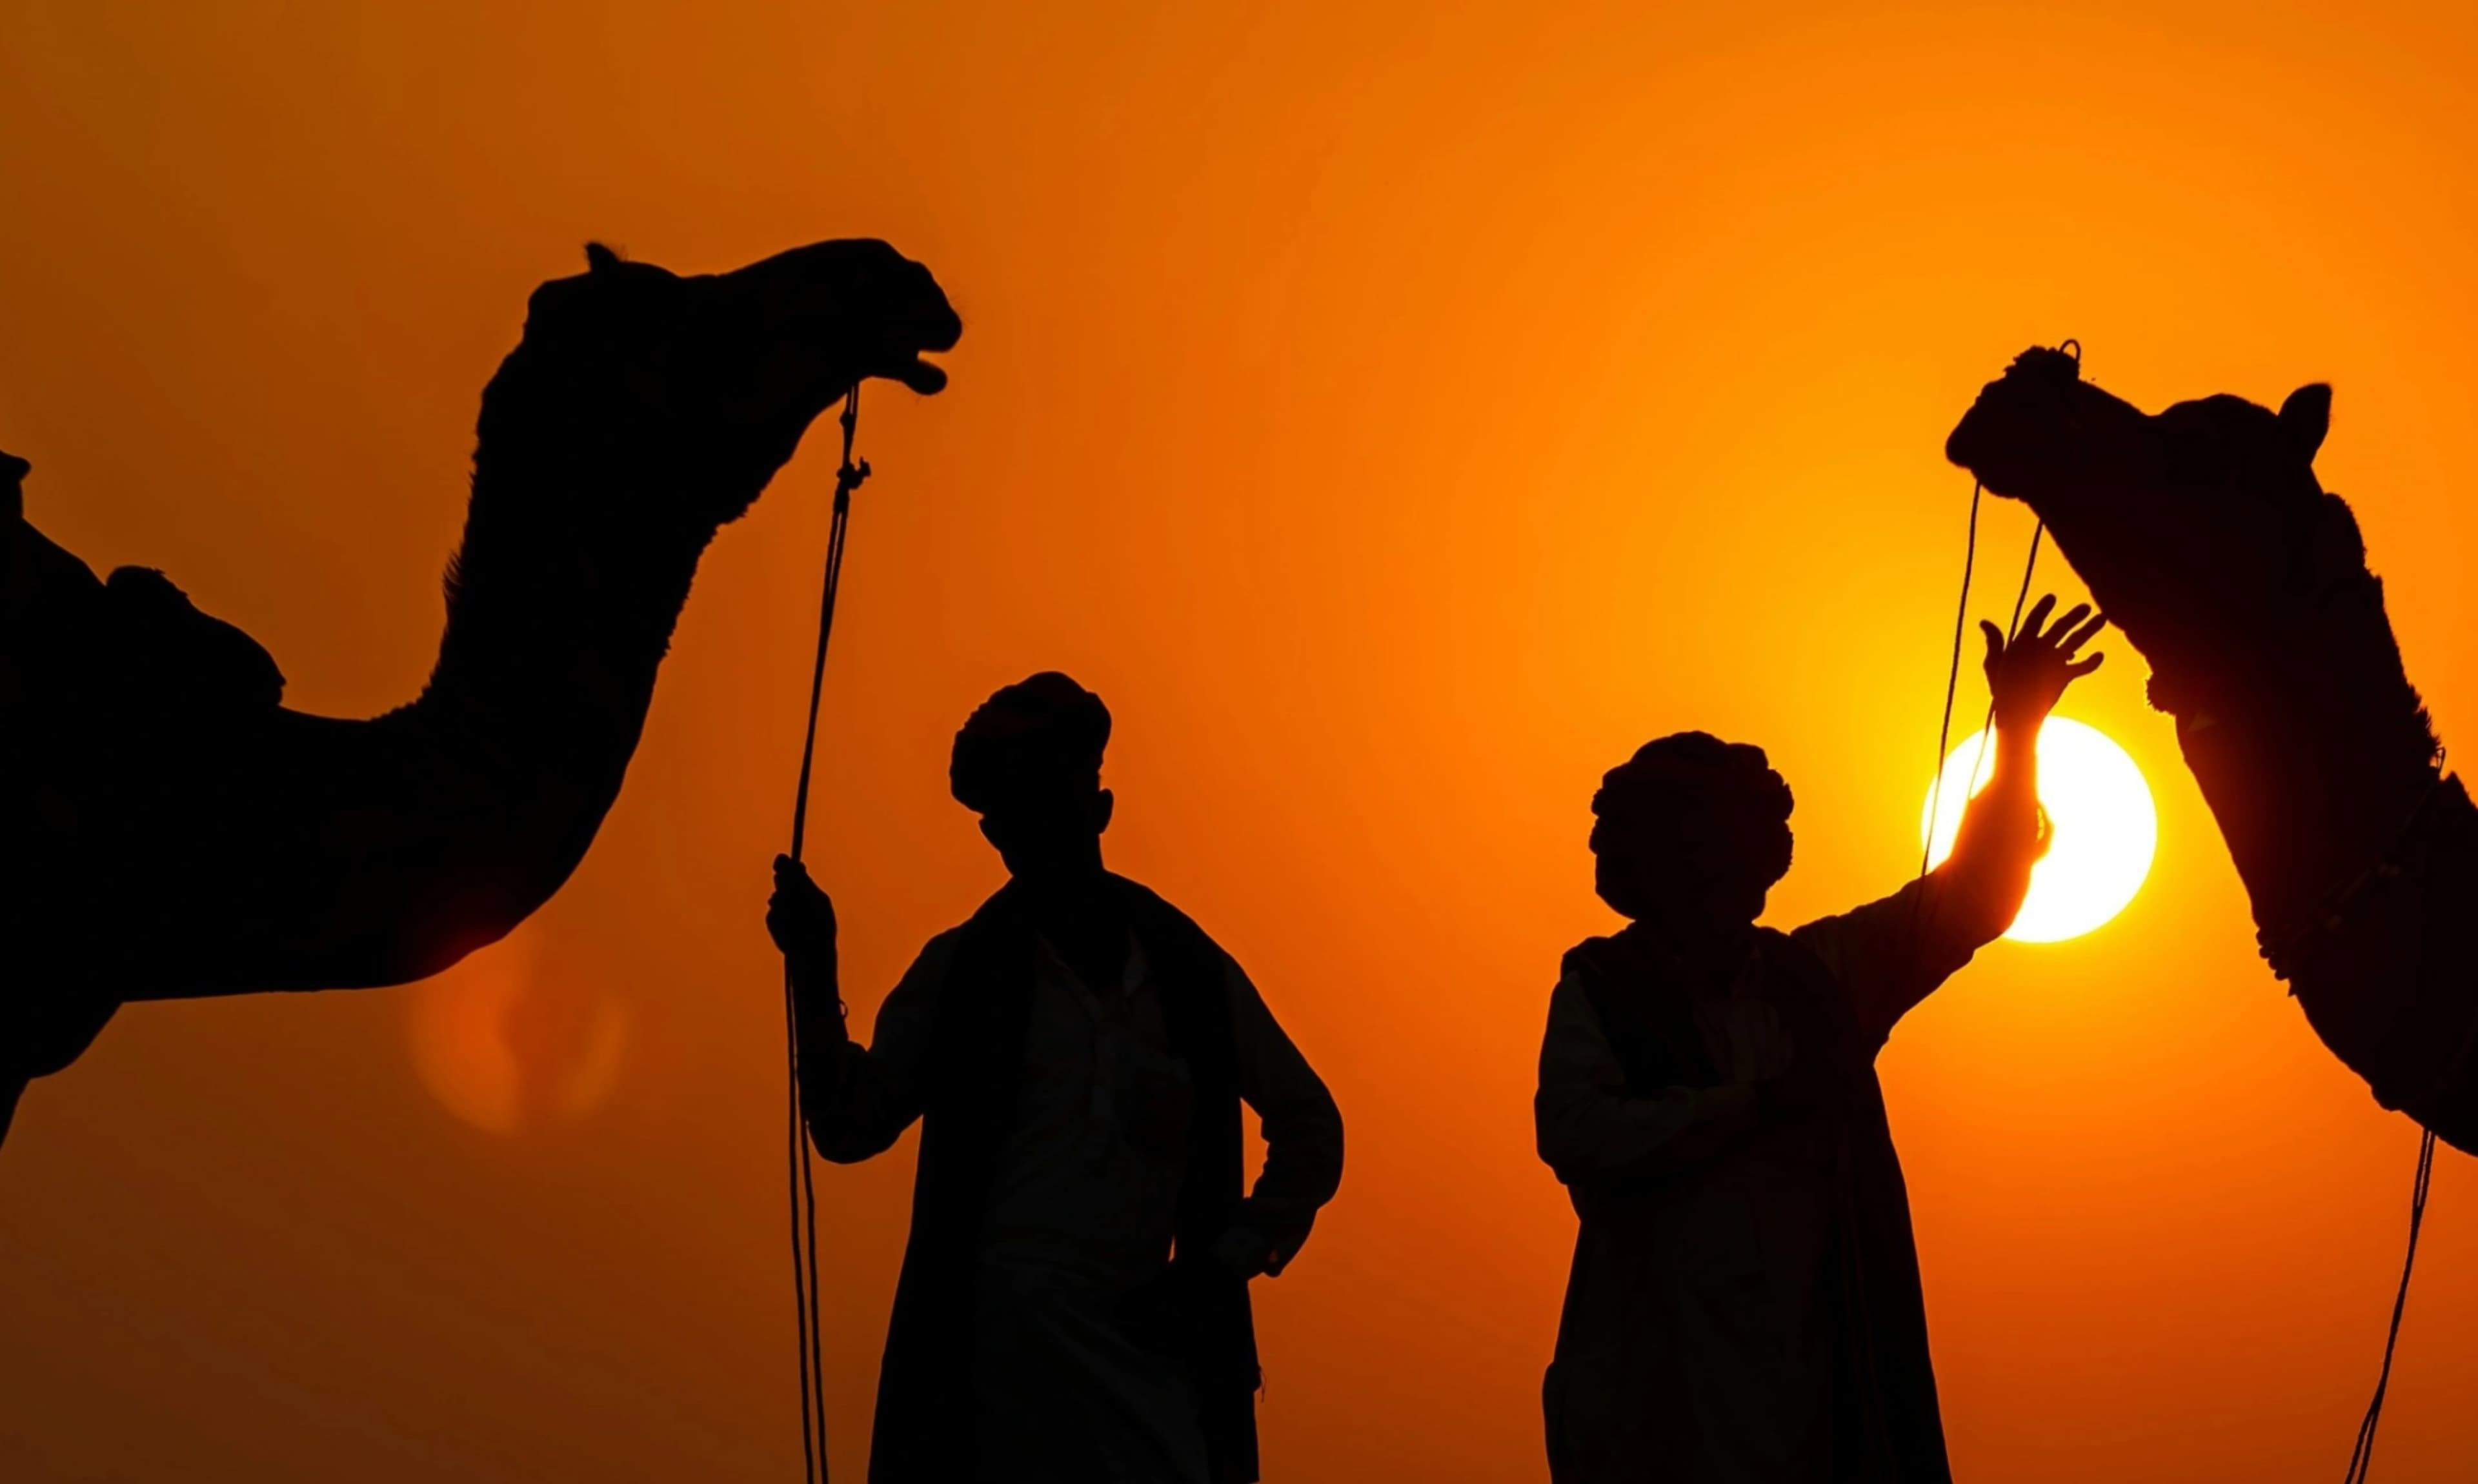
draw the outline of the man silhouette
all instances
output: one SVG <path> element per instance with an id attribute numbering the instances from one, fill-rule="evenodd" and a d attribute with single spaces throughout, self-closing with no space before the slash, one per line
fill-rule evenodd
<path id="1" fill-rule="evenodd" d="M 1758 749 L 1692 732 L 1658 739 L 1608 774 L 1593 802 L 1597 893 L 1631 923 L 1569 952 L 1551 1004 L 1534 1107 L 1539 1153 L 1568 1187 L 1581 1223 L 1544 1403 L 1552 1474 L 1558 1484 L 1950 1484 L 1906 1194 L 1872 1062 L 1895 1021 L 2013 920 L 2043 845 L 2034 746 L 2042 722 L 2070 681 L 2100 663 L 2073 658 L 2105 623 L 2079 606 L 2047 627 L 2054 599 L 2042 599 L 2013 642 L 1985 624 L 1997 737 L 1992 780 L 1969 809 L 1951 858 L 1892 896 L 1785 934 L 1754 925 L 1771 887 L 1789 868 L 1791 793 Z"/>
<path id="2" fill-rule="evenodd" d="M 1288 1264 L 1340 1181 L 1343 1129 L 1335 1104 L 1238 967 L 1197 924 L 1150 892 L 1103 868 L 1100 846 L 1115 802 L 1099 778 L 1111 719 L 1100 699 L 1060 673 L 1043 673 L 997 692 L 956 736 L 949 780 L 1012 877 L 966 924 L 933 938 L 881 1006 L 870 1047 L 847 1039 L 838 995 L 834 910 L 798 864 L 778 857 L 768 927 L 786 957 L 796 996 L 802 1094 L 812 1139 L 826 1159 L 852 1163 L 883 1152 L 917 1117 L 923 1123 L 911 1230 L 881 1370 L 870 1476 L 874 1484 L 943 1484 L 970 1480 L 1247 1484 L 1258 1477 L 1252 1397 L 1259 1384 L 1247 1282 Z M 1240 1104 L 1257 1111 L 1268 1155 L 1252 1193 L 1245 1189 Z"/>

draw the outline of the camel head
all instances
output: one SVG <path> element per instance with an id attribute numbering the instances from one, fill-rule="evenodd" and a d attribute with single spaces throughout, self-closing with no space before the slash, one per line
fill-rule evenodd
<path id="1" fill-rule="evenodd" d="M 952 348 L 962 324 L 929 271 L 880 240 L 844 239 L 809 244 L 723 274 L 683 276 L 591 244 L 586 273 L 544 284 L 530 300 L 524 340 L 486 396 L 482 426 L 485 460 L 569 435 L 599 456 L 694 499 L 699 516 L 718 524 L 740 516 L 792 454 L 811 422 L 854 385 L 869 378 L 889 378 L 925 395 L 943 390 L 947 373 L 923 357 Z M 493 450 L 493 438 L 518 446 Z"/>
<path id="2" fill-rule="evenodd" d="M 2204 683 L 2260 648 L 2259 637 L 2296 591 L 2302 568 L 2331 556 L 2353 567 L 2364 560 L 2344 505 L 2324 495 L 2312 466 L 2329 421 L 2330 390 L 2317 384 L 2292 392 L 2278 414 L 2232 395 L 2212 396 L 2149 415 L 2081 378 L 2077 357 L 2034 347 L 1987 386 L 1947 440 L 1947 459 L 1972 471 L 1989 491 L 2030 504 L 2104 610 L 2153 666 L 2155 700 L 2181 711 L 2167 696 Z"/>

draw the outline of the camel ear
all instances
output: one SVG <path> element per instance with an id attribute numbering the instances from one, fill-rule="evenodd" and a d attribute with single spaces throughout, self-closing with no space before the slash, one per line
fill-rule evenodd
<path id="1" fill-rule="evenodd" d="M 586 246 L 586 255 L 590 271 L 600 272 L 616 269 L 623 263 L 619 253 L 602 243 L 590 241 Z"/>
<path id="2" fill-rule="evenodd" d="M 2295 390 L 2285 401 L 2278 415 L 2283 433 L 2310 465 L 2328 433 L 2333 390 L 2325 384 L 2312 384 Z"/>

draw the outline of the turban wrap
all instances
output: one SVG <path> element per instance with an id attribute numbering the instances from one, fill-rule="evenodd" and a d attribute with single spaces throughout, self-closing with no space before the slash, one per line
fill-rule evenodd
<path id="1" fill-rule="evenodd" d="M 968 808 L 983 814 L 1070 791 L 1095 789 L 1111 727 L 1111 716 L 1100 698 L 1061 672 L 1044 672 L 999 690 L 973 713 L 954 740 L 949 771 L 951 794 Z"/>
<path id="2" fill-rule="evenodd" d="M 1787 823 L 1795 803 L 1788 786 L 1757 746 L 1727 742 L 1700 731 L 1663 737 L 1642 746 L 1629 762 L 1607 772 L 1591 804 L 1595 819 L 1589 844 L 1596 856 L 1631 857 L 1653 852 L 1692 851 L 1717 868 L 1744 871 L 1747 884 L 1767 889 L 1788 871 L 1793 839 Z"/>

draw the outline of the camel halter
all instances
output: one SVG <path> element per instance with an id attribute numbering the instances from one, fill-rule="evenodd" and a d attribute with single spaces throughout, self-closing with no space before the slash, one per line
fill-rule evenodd
<path id="1" fill-rule="evenodd" d="M 823 1484 L 827 1477 L 819 1290 L 816 1197 L 800 1091 L 797 1003 L 787 960 L 785 981 L 788 1118 L 787 1167 L 799 1365 L 804 1477 L 808 1484 Z M 847 532 L 851 494 L 872 472 L 867 461 L 853 459 L 859 387 L 856 381 L 847 391 L 840 417 L 842 443 L 824 566 L 819 628 L 791 832 L 790 858 L 798 863 L 803 856 L 825 661 L 833 624 Z"/>
<path id="2" fill-rule="evenodd" d="M 2377 1431 L 2388 1389 L 2430 1190 L 2437 1135 L 2423 1125 L 2414 1179 L 2406 1254 L 2390 1318 L 2378 1381 L 2358 1431 L 2343 1484 L 2364 1484 L 2369 1477 Z M 1934 821 L 1939 817 L 1944 772 L 1974 570 L 1984 486 L 1975 481 L 1969 510 L 1964 562 L 1952 642 L 1929 814 L 1931 841 L 1923 845 L 1917 880 L 1923 883 L 1930 869 Z M 2016 637 L 2045 530 L 2044 519 L 2036 526 L 2007 635 L 2009 645 Z M 1993 719 L 1993 697 L 1981 732 L 1979 752 L 1969 776 L 1974 781 L 1985 759 Z M 1909 934 L 1912 955 L 1916 953 L 1925 893 L 1914 893 Z M 2057 347 L 2081 365 L 2082 345 L 2069 339 Z"/>

